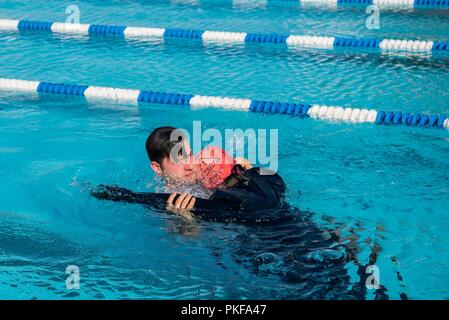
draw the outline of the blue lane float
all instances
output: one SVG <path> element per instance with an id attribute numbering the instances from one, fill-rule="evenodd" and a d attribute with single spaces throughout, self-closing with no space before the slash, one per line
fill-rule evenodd
<path id="1" fill-rule="evenodd" d="M 286 35 L 255 33 L 212 31 L 181 29 L 174 29 L 118 26 L 108 25 L 72 24 L 55 22 L 0 19 L 0 31 L 37 32 L 48 32 L 58 34 L 75 34 L 89 36 L 102 36 L 119 37 L 135 39 L 156 39 L 160 40 L 177 38 L 186 40 L 219 43 L 236 44 L 267 43 L 275 45 L 283 45 L 289 47 L 309 48 L 331 50 L 351 50 L 355 52 L 362 50 L 366 50 L 379 53 L 407 54 L 413 56 L 429 56 L 433 54 L 449 54 L 449 41 L 434 41 L 399 39 L 355 38 L 347 37 L 318 36 L 304 35 Z M 156 41 L 151 43 L 160 43 L 163 41 Z"/>
<path id="2" fill-rule="evenodd" d="M 417 127 L 449 128 L 449 118 L 445 115 L 417 113 L 412 114 L 398 111 L 379 111 L 371 109 L 329 106 L 301 103 L 287 103 L 249 99 L 245 99 L 215 96 L 206 96 L 163 92 L 134 90 L 128 89 L 57 83 L 0 78 L 0 90 L 13 92 L 45 93 L 77 96 L 81 96 L 87 99 L 104 99 L 114 101 L 161 104 L 182 106 L 194 109 L 213 107 L 239 111 L 246 111 L 260 113 L 280 114 L 331 121 L 340 121 L 356 123 L 370 123 L 382 125 L 401 125 Z"/>

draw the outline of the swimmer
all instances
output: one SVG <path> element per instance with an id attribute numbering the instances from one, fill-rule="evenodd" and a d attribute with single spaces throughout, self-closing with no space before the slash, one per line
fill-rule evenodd
<path id="1" fill-rule="evenodd" d="M 188 221 L 194 220 L 238 224 L 245 225 L 230 244 L 231 255 L 237 263 L 259 276 L 277 277 L 288 285 L 287 297 L 293 297 L 313 299 L 365 299 L 367 295 L 366 283 L 369 276 L 366 272 L 368 266 L 376 264 L 377 256 L 380 251 L 377 245 L 373 247 L 368 264 L 362 263 L 357 256 L 360 250 L 356 241 L 349 238 L 342 238 L 339 231 L 323 228 L 313 221 L 311 212 L 298 209 L 289 205 L 285 198 L 286 186 L 281 176 L 266 169 L 251 167 L 245 160 L 234 159 L 221 149 L 213 147 L 204 148 L 197 155 L 193 155 L 186 139 L 173 139 L 172 133 L 177 129 L 170 127 L 162 127 L 154 130 L 147 139 L 146 148 L 150 161 L 150 168 L 165 181 L 168 188 L 199 185 L 213 193 L 208 197 L 195 197 L 187 192 L 183 193 L 176 199 L 177 192 L 169 193 L 137 192 L 114 185 L 99 185 L 90 192 L 97 199 L 139 204 L 161 211 L 167 210 L 180 216 Z M 387 289 L 381 285 L 373 292 L 375 299 L 388 299 Z M 350 265 L 356 265 L 358 278 L 353 282 L 347 271 Z M 404 292 L 400 298 L 407 297 Z M 177 148 L 180 141 L 182 148 Z"/>
<path id="2" fill-rule="evenodd" d="M 195 206 L 196 198 L 189 192 L 183 192 L 179 191 L 186 187 L 191 189 L 195 186 L 200 186 L 204 191 L 206 199 L 210 196 L 213 190 L 220 186 L 231 173 L 233 167 L 237 164 L 239 164 L 246 169 L 250 169 L 251 165 L 246 159 L 240 158 L 233 158 L 223 150 L 214 146 L 208 146 L 195 155 L 192 154 L 189 142 L 183 133 L 176 128 L 167 126 L 157 128 L 150 134 L 146 141 L 146 149 L 150 162 L 150 166 L 153 171 L 164 180 L 166 189 L 172 191 L 167 201 L 167 209 L 191 220 L 191 216 L 188 212 Z"/>

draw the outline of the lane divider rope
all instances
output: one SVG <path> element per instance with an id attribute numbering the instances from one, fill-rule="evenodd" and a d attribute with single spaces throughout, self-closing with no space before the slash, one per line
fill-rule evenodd
<path id="1" fill-rule="evenodd" d="M 30 31 L 49 32 L 59 34 L 74 34 L 91 36 L 109 36 L 144 39 L 171 39 L 176 38 L 207 42 L 236 44 L 257 43 L 268 43 L 276 45 L 285 45 L 289 47 L 296 47 L 333 50 L 337 49 L 356 50 L 364 49 L 382 53 L 402 53 L 431 55 L 444 53 L 449 55 L 449 41 L 438 41 L 391 39 L 361 38 L 302 35 L 285 35 L 237 32 L 209 31 L 182 29 L 135 27 L 107 25 L 83 24 L 74 24 L 54 22 L 0 19 L 0 31 L 12 31 L 25 32 Z"/>
<path id="2" fill-rule="evenodd" d="M 336 9 L 360 7 L 364 9 L 370 5 L 376 5 L 381 10 L 407 11 L 416 10 L 424 10 L 428 9 L 433 10 L 445 10 L 449 9 L 449 0 L 232 0 L 228 2 L 234 7 L 265 8 L 277 4 L 290 4 L 297 5 L 303 9 L 311 8 L 318 9 Z M 186 0 L 170 0 L 171 3 L 176 4 L 182 4 L 199 5 L 198 1 Z"/>
<path id="3" fill-rule="evenodd" d="M 414 113 L 395 111 L 379 111 L 371 109 L 319 105 L 300 103 L 287 103 L 249 99 L 244 99 L 216 96 L 207 96 L 138 90 L 57 83 L 0 78 L 0 90 L 12 92 L 26 92 L 60 94 L 84 97 L 88 100 L 95 99 L 104 99 L 114 101 L 175 105 L 188 107 L 195 109 L 210 107 L 221 108 L 230 110 L 247 111 L 259 113 L 284 114 L 294 116 L 332 121 L 342 121 L 356 123 L 372 123 L 388 125 L 400 125 L 441 128 L 449 128 L 449 118 L 445 115 Z"/>
<path id="4" fill-rule="evenodd" d="M 265 0 L 266 4 L 270 2 L 277 2 L 282 1 L 299 3 L 302 8 L 312 7 L 315 8 L 342 8 L 347 7 L 376 5 L 382 10 L 403 10 L 426 9 L 441 9 L 445 10 L 449 9 L 449 0 Z M 233 0 L 237 2 L 242 0 Z"/>

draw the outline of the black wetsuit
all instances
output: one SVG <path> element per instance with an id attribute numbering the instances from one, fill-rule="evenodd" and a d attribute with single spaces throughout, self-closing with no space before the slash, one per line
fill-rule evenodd
<path id="1" fill-rule="evenodd" d="M 214 191 L 209 199 L 197 198 L 195 203 L 195 207 L 191 210 L 194 215 L 202 220 L 221 222 L 236 222 L 248 224 L 252 222 L 275 221 L 285 218 L 284 215 L 292 216 L 290 211 L 284 209 L 283 214 L 275 213 L 272 209 L 278 209 L 284 206 L 283 198 L 286 188 L 282 178 L 278 174 L 268 170 L 257 168 L 245 170 L 237 164 L 232 170 L 231 174 L 225 181 L 222 186 Z M 163 193 L 134 192 L 130 190 L 113 185 L 112 186 L 100 185 L 91 192 L 96 198 L 107 200 L 142 204 L 147 205 L 159 210 L 164 210 L 169 194 Z"/>
<path id="2" fill-rule="evenodd" d="M 239 166 L 235 166 L 232 173 L 225 181 L 222 187 L 214 191 L 210 199 L 197 199 L 192 214 L 201 220 L 244 224 L 246 230 L 237 236 L 232 252 L 234 259 L 244 267 L 261 276 L 274 276 L 289 284 L 296 285 L 282 298 L 331 299 L 365 299 L 366 291 L 365 281 L 368 275 L 364 272 L 367 265 L 358 263 L 355 252 L 351 252 L 349 246 L 344 245 L 337 234 L 319 227 L 310 219 L 311 213 L 292 208 L 284 201 L 285 185 L 281 177 L 277 174 L 258 168 L 246 170 Z M 92 191 L 92 195 L 100 199 L 129 202 L 147 205 L 164 211 L 169 194 L 155 193 L 138 193 L 116 186 L 106 186 L 102 185 Z M 347 263 L 354 263 L 358 268 L 359 281 L 352 283 L 347 271 Z M 374 292 L 377 299 L 387 299 L 386 288 L 382 287 Z M 372 255 L 369 264 L 374 264 L 377 257 Z"/>

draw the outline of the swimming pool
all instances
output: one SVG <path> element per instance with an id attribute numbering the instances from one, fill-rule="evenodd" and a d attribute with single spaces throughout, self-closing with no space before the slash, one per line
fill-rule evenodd
<path id="1" fill-rule="evenodd" d="M 286 284 L 271 276 L 260 277 L 244 267 L 235 259 L 234 243 L 244 227 L 230 224 L 202 223 L 194 230 L 186 230 L 173 218 L 140 206 L 101 202 L 90 197 L 88 184 L 113 183 L 137 190 L 155 190 L 156 182 L 148 166 L 144 145 L 148 133 L 157 126 L 170 125 L 191 129 L 193 120 L 201 120 L 203 128 L 279 128 L 279 171 L 288 185 L 288 200 L 292 205 L 314 212 L 313 219 L 322 228 L 339 229 L 343 238 L 354 238 L 360 248 L 360 261 L 366 261 L 374 242 L 381 247 L 377 262 L 381 281 L 391 299 L 398 299 L 403 291 L 412 299 L 448 299 L 449 293 L 445 264 L 448 260 L 448 242 L 449 140 L 448 131 L 439 129 L 316 121 L 282 115 L 269 115 L 212 109 L 190 110 L 181 106 L 132 104 L 54 95 L 35 95 L 0 92 L 0 204 L 0 294 L 2 298 L 45 299 L 70 298 L 269 299 L 310 297 L 310 292 L 302 292 L 297 284 Z M 448 61 L 446 57 L 414 57 L 343 51 L 295 50 L 261 44 L 227 46 L 175 39 L 161 43 L 106 37 L 78 37 L 29 32 L 25 34 L 0 32 L 0 77 L 208 95 L 217 95 L 275 101 L 305 101 L 309 103 L 443 114 L 449 112 Z M 304 10 L 290 4 L 262 6 L 226 1 L 51 1 L 5 1 L 0 4 L 1 18 L 58 21 L 65 21 L 68 4 L 79 5 L 82 23 L 286 34 L 301 34 L 430 40 L 449 40 L 448 11 L 381 12 L 381 29 L 366 29 L 364 10 L 346 8 L 335 10 Z M 80 266 L 81 285 L 79 290 L 66 290 L 67 265 Z M 354 265 L 347 265 L 348 272 L 354 281 L 357 271 Z M 397 272 L 404 278 L 398 281 Z"/>

